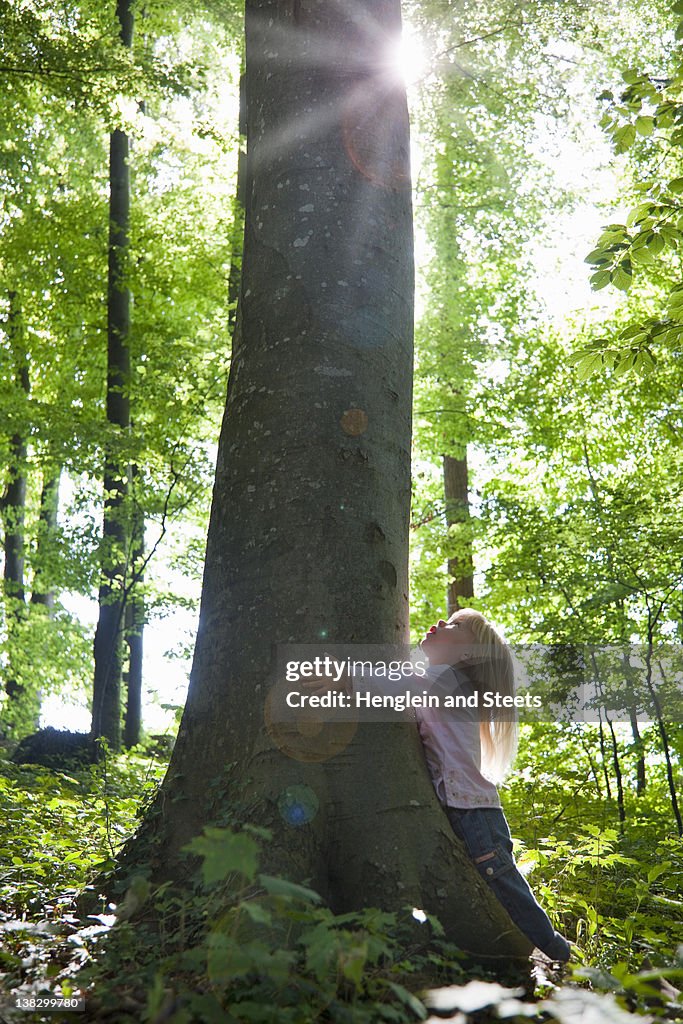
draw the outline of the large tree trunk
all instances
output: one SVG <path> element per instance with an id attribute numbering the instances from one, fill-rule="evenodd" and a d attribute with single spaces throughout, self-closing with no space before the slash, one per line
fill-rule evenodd
<path id="1" fill-rule="evenodd" d="M 130 422 L 129 384 L 130 380 L 130 356 L 128 342 L 130 327 L 130 293 L 125 280 L 130 208 L 129 143 L 127 134 L 118 129 L 110 134 L 110 207 L 108 285 L 108 346 L 106 414 L 110 437 L 106 448 L 104 474 L 103 563 L 99 599 L 99 614 L 94 643 L 94 659 L 95 663 L 91 735 L 93 739 L 105 738 L 113 749 L 118 750 L 121 742 L 121 707 L 122 643 L 124 620 L 124 588 L 127 548 L 126 503 L 128 488 L 126 473 L 128 462 L 119 449 L 116 435 L 129 431 Z M 120 27 L 120 40 L 125 47 L 131 48 L 133 33 L 132 0 L 117 0 L 116 12 Z"/>
<path id="2" fill-rule="evenodd" d="M 273 741 L 264 721 L 264 702 L 273 678 L 272 648 L 276 643 L 401 643 L 408 639 L 407 565 L 409 508 L 413 265 L 408 120 L 404 90 L 383 66 L 383 48 L 400 30 L 400 0 L 353 2 L 247 0 L 247 90 L 248 150 L 246 224 L 241 305 L 217 465 L 197 642 L 188 698 L 171 764 L 155 807 L 122 858 L 122 873 L 144 862 L 151 866 L 154 881 L 181 880 L 192 866 L 178 854 L 186 841 L 229 810 L 272 829 L 263 867 L 312 884 L 338 912 L 365 905 L 422 907 L 440 916 L 451 937 L 468 949 L 490 954 L 525 953 L 529 948 L 485 886 L 457 843 L 436 800 L 413 723 L 364 724 L 336 747 L 332 733 L 299 737 L 289 757 Z M 308 787 L 312 818 L 296 828 L 284 810 L 291 785 Z"/>
<path id="3" fill-rule="evenodd" d="M 448 576 L 447 607 L 449 616 L 461 608 L 460 599 L 470 600 L 474 595 L 473 584 L 473 567 L 472 544 L 469 523 L 469 489 L 467 451 L 465 447 L 463 458 L 457 458 L 446 455 L 443 459 L 443 472 L 446 518 L 449 537 L 449 547 L 455 550 L 448 558 Z"/>

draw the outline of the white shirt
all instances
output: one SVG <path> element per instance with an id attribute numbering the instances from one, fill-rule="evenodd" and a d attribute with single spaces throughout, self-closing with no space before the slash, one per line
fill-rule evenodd
<path id="1" fill-rule="evenodd" d="M 414 711 L 429 770 L 438 798 L 442 804 L 461 809 L 488 807 L 501 808 L 497 786 L 481 773 L 480 708 L 471 707 L 443 708 L 446 694 L 470 696 L 473 692 L 467 676 L 461 671 L 445 665 L 430 666 L 424 676 L 403 676 L 398 680 L 391 682 L 381 676 L 363 677 L 363 686 L 370 685 L 385 694 L 412 688 L 439 694 L 439 708 L 416 707 Z M 358 684 L 354 678 L 354 689 Z"/>
<path id="2" fill-rule="evenodd" d="M 440 708 L 415 708 L 415 715 L 429 770 L 440 803 L 457 808 L 501 807 L 497 786 L 481 774 L 480 716 L 482 712 L 477 708 L 444 709 Z M 438 692 L 468 695 L 472 693 L 465 676 L 447 666 L 433 666 L 428 671 L 428 675 L 437 685 Z"/>

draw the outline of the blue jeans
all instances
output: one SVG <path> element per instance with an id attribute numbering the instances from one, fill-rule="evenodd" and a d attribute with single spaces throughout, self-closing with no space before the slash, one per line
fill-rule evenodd
<path id="1" fill-rule="evenodd" d="M 454 832 L 464 843 L 479 872 L 506 910 L 512 920 L 534 945 L 554 960 L 567 961 L 570 956 L 570 948 L 565 938 L 555 930 L 546 914 L 536 900 L 528 884 L 517 868 L 512 853 L 513 847 L 507 822 L 502 810 L 498 808 L 461 809 L 450 807 L 444 807 Z"/>

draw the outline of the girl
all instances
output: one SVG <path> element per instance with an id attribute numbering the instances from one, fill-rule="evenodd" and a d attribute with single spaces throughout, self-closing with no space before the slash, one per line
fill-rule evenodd
<path id="1" fill-rule="evenodd" d="M 501 637 L 480 612 L 464 608 L 431 628 L 420 644 L 433 669 L 441 670 L 438 677 L 438 689 L 470 696 L 478 692 L 478 709 L 455 713 L 423 708 L 416 708 L 417 722 L 433 784 L 454 831 L 465 844 L 479 871 L 519 929 L 551 959 L 566 962 L 570 956 L 570 947 L 566 939 L 554 929 L 515 864 L 508 825 L 501 807 L 495 782 L 503 778 L 514 756 L 516 748 L 516 722 L 513 715 L 483 708 L 482 694 L 489 692 L 502 698 L 514 695 L 514 668 L 510 651 Z"/>

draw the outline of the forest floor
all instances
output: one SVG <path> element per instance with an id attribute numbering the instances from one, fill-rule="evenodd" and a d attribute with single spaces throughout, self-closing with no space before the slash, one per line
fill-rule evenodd
<path id="1" fill-rule="evenodd" d="M 683 1019 L 683 927 L 683 844 L 672 824 L 665 783 L 652 768 L 647 790 L 638 797 L 624 792 L 622 822 L 612 797 L 595 798 L 602 780 L 582 774 L 580 759 L 563 759 L 555 741 L 543 774 L 532 766 L 548 736 L 530 735 L 525 739 L 526 770 L 518 772 L 503 794 L 521 866 L 557 927 L 575 943 L 572 963 L 562 971 L 541 957 L 503 973 L 467 963 L 444 939 L 434 918 L 418 924 L 407 907 L 405 918 L 375 909 L 336 918 L 310 890 L 258 874 L 259 847 L 268 837 L 257 830 L 216 829 L 195 843 L 203 860 L 205 891 L 184 902 L 171 891 L 130 891 L 122 902 L 82 921 L 75 913 L 75 898 L 96 872 L 109 869 L 118 849 L 135 828 L 165 771 L 166 761 L 151 747 L 64 771 L 0 761 L 0 1023 L 71 1020 L 76 1005 L 86 1005 L 83 1020 L 185 1024 L 348 1022 L 446 1020 L 461 1024 L 499 1020 L 593 1024 Z M 217 919 L 210 912 L 212 887 L 228 882 L 236 889 L 233 905 Z M 145 907 L 153 904 L 162 928 L 145 929 Z"/>

